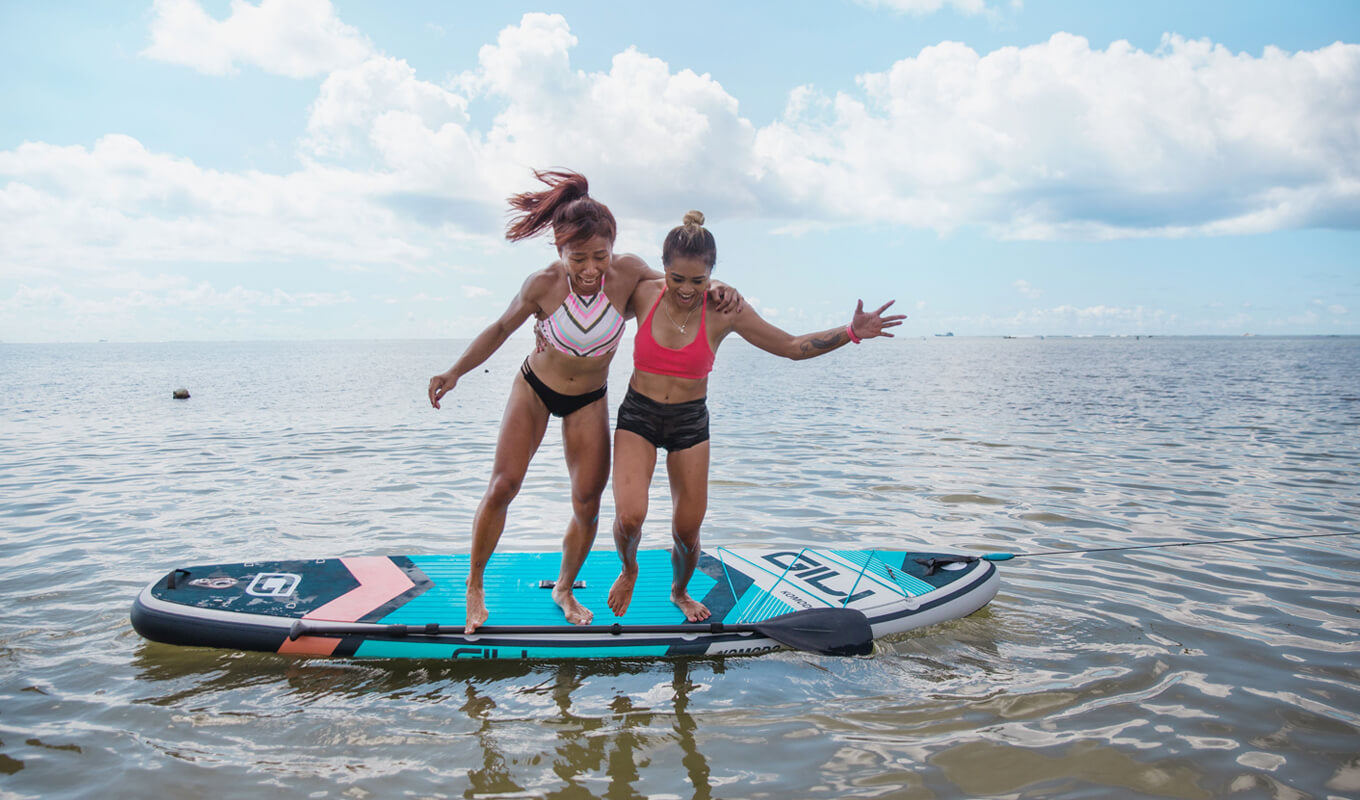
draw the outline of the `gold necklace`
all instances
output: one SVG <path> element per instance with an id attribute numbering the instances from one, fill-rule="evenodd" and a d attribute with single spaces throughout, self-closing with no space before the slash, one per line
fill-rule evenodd
<path id="1" fill-rule="evenodd" d="M 663 303 L 663 310 L 672 323 L 682 333 L 686 332 L 686 327 L 694 312 L 699 307 L 692 308 L 686 316 L 684 324 L 676 323 L 669 311 Z"/>

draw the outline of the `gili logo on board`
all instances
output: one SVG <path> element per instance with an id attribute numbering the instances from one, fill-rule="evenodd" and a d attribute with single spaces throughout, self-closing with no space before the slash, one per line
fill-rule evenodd
<path id="1" fill-rule="evenodd" d="M 263 597 L 287 597 L 293 594 L 300 583 L 301 576 L 291 573 L 258 573 L 246 589 L 247 594 Z"/>

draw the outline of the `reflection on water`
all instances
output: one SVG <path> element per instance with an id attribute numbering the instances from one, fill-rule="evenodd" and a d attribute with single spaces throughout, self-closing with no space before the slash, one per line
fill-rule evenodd
<path id="1" fill-rule="evenodd" d="M 789 652 L 748 659 L 538 663 L 355 662 L 169 647 L 140 640 L 126 620 L 133 595 L 173 563 L 466 549 L 472 515 L 484 486 L 503 394 L 523 355 L 506 351 L 465 381 L 448 413 L 428 410 L 423 382 L 459 348 L 447 342 L 0 347 L 0 598 L 0 797 L 172 796 L 449 797 L 1071 797 L 1360 797 L 1360 539 L 1360 439 L 1360 339 L 898 341 L 794 365 L 727 344 L 713 382 L 714 468 L 706 542 L 731 546 L 804 545 L 1036 552 L 1324 533 L 1346 536 L 1026 558 L 1004 563 L 998 598 L 976 615 L 883 642 L 872 659 L 836 659 Z M 551 431 L 512 511 L 504 548 L 555 549 L 569 508 L 559 434 Z M 651 503 L 660 520 L 671 510 L 662 480 Z M 99 401 L 64 391 L 67 385 L 100 386 Z M 644 534 L 660 546 L 666 525 L 653 521 Z M 189 385 L 192 401 L 170 400 L 176 385 Z"/>
<path id="2" fill-rule="evenodd" d="M 666 780 L 688 784 L 687 797 L 711 798 L 708 761 L 698 745 L 699 722 L 688 712 L 692 694 L 704 692 L 727 671 L 722 660 L 672 659 L 653 662 L 496 662 L 471 664 L 436 662 L 360 662 L 319 659 L 286 659 L 253 653 L 232 653 L 147 643 L 137 646 L 134 663 L 142 696 L 130 702 L 154 707 L 168 723 L 157 741 L 148 741 L 155 751 L 200 764 L 209 752 L 220 752 L 243 731 L 288 733 L 291 780 L 278 779 L 285 788 L 313 779 L 330 779 L 335 763 L 319 753 L 339 745 L 388 751 L 411 747 L 441 754 L 436 762 L 423 765 L 432 784 L 459 779 L 472 795 L 571 797 L 583 790 L 609 797 L 649 796 L 639 784 L 657 782 L 657 774 L 674 773 Z M 406 761 L 364 757 L 343 767 L 360 784 L 381 778 Z"/>

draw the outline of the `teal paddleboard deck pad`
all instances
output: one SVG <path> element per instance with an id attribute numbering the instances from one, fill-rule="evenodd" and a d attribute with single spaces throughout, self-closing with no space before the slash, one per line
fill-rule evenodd
<path id="1" fill-rule="evenodd" d="M 718 548 L 704 551 L 688 590 L 712 612 L 712 619 L 690 624 L 670 601 L 671 559 L 669 550 L 639 551 L 639 578 L 627 615 L 615 618 L 605 602 L 620 567 L 615 553 L 593 551 L 578 577 L 573 595 L 596 615 L 590 626 L 569 626 L 550 595 L 561 562 L 559 553 L 501 552 L 493 556 L 483 577 L 490 616 L 485 627 L 470 636 L 463 633 L 469 555 L 367 556 L 178 567 L 144 589 L 135 600 L 131 616 L 135 630 L 148 639 L 172 644 L 338 657 L 480 659 L 640 658 L 753 654 L 779 649 L 782 637 L 765 634 L 781 620 L 815 617 L 814 609 L 851 609 L 863 613 L 875 639 L 965 616 L 987 604 L 998 591 L 999 577 L 993 563 L 965 555 L 874 550 Z"/>

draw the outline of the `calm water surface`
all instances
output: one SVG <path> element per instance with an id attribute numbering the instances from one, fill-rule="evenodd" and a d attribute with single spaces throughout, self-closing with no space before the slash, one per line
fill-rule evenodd
<path id="1" fill-rule="evenodd" d="M 732 546 L 803 545 L 1037 552 L 1305 534 L 1347 534 L 1320 538 L 1027 557 L 1004 564 L 1001 594 L 979 614 L 882 643 L 872 659 L 838 659 L 791 652 L 747 659 L 540 663 L 353 662 L 173 647 L 143 641 L 128 624 L 130 602 L 141 587 L 178 564 L 266 558 L 467 551 L 472 516 L 485 484 L 504 395 L 524 352 L 513 345 L 465 380 L 441 413 L 427 407 L 424 383 L 460 353 L 463 342 L 397 342 L 0 346 L 0 798 L 180 797 L 1220 798 L 1360 798 L 1360 536 L 1360 339 L 944 339 L 877 341 L 798 365 L 769 357 L 737 342 L 725 345 L 712 381 L 713 482 L 705 542 Z M 511 513 L 504 549 L 555 549 L 569 509 L 559 432 L 551 430 Z M 616 358 L 611 402 L 620 400 L 631 356 Z M 654 521 L 670 514 L 662 478 L 653 499 Z M 668 543 L 664 520 L 646 530 L 649 546 Z"/>

